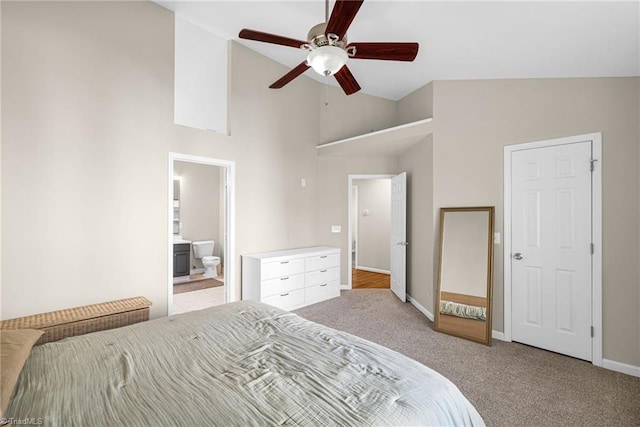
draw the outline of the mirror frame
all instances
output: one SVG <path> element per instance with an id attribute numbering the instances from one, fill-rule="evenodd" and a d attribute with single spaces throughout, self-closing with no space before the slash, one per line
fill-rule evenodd
<path id="1" fill-rule="evenodd" d="M 491 206 L 483 206 L 479 207 L 458 207 L 440 208 L 440 225 L 438 270 L 435 313 L 434 320 L 434 330 L 462 338 L 467 339 L 490 346 L 492 343 L 492 299 L 493 265 L 493 244 L 494 222 L 494 215 L 495 207 Z M 469 333 L 462 329 L 458 330 L 443 328 L 440 321 L 440 306 L 441 284 L 443 257 L 444 220 L 446 212 L 488 212 L 489 216 L 488 226 L 487 259 L 487 272 L 486 313 L 485 328 L 483 336 L 476 335 Z M 481 320 L 465 319 L 471 322 L 477 322 Z"/>

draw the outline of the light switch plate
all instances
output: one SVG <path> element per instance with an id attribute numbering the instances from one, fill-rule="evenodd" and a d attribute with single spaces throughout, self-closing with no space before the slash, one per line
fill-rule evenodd
<path id="1" fill-rule="evenodd" d="M 307 183 L 306 184 L 306 180 L 307 179 L 303 178 L 301 180 L 301 187 L 305 188 Z"/>
<path id="2" fill-rule="evenodd" d="M 501 242 L 501 236 L 499 232 L 495 232 L 494 235 L 494 244 L 500 244 Z"/>
<path id="3" fill-rule="evenodd" d="M 331 228 L 331 232 L 334 233 L 341 233 L 341 226 L 339 225 L 332 225 Z"/>

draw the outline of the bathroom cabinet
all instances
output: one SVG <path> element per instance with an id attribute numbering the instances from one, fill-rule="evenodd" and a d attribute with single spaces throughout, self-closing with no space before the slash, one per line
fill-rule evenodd
<path id="1" fill-rule="evenodd" d="M 304 248 L 242 255 L 242 300 L 257 300 L 287 310 L 292 310 L 328 299 L 340 296 L 340 249 L 328 247 L 312 247 Z"/>
<path id="2" fill-rule="evenodd" d="M 186 243 L 187 244 L 173 244 L 173 277 L 189 276 L 190 272 L 190 244 Z"/>

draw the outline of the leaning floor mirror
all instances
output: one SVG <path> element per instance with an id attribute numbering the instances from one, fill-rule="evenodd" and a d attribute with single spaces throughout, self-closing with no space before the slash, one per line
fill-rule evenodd
<path id="1" fill-rule="evenodd" d="M 456 208 L 440 208 L 440 252 L 436 302 L 435 330 L 488 345 L 491 345 L 492 322 L 492 312 L 491 308 L 492 294 L 493 233 L 494 207 L 460 207 Z"/>

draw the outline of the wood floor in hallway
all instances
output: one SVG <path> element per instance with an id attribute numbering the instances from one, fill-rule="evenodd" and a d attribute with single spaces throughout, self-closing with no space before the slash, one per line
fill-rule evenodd
<path id="1" fill-rule="evenodd" d="M 352 269 L 352 289 L 364 289 L 379 288 L 386 289 L 390 288 L 390 275 L 386 274 L 367 271 L 364 270 Z"/>

